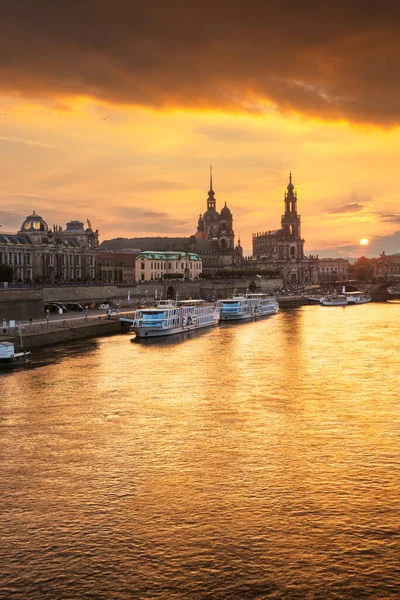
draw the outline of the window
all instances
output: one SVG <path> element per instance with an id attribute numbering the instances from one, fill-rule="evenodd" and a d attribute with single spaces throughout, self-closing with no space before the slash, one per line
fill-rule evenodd
<path id="1" fill-rule="evenodd" d="M 153 262 L 151 262 L 151 269 L 153 269 Z"/>
<path id="2" fill-rule="evenodd" d="M 145 268 L 145 264 L 143 261 L 141 264 L 141 270 L 144 270 Z"/>
<path id="3" fill-rule="evenodd" d="M 171 263 L 168 263 L 168 268 L 171 269 L 172 267 L 171 268 Z"/>
<path id="4" fill-rule="evenodd" d="M 181 269 L 184 269 L 184 263 L 181 263 Z"/>
<path id="5" fill-rule="evenodd" d="M 145 277 L 144 273 L 141 273 L 141 280 L 144 281 Z"/>

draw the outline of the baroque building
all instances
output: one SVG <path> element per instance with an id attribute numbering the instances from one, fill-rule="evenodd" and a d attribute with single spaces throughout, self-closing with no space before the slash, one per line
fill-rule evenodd
<path id="1" fill-rule="evenodd" d="M 9 265 L 13 270 L 14 282 L 49 282 L 53 283 L 57 281 L 87 281 L 96 279 L 98 275 L 98 255 L 99 251 L 98 230 L 93 231 L 89 219 L 86 229 L 81 221 L 75 220 L 68 222 L 65 230 L 55 224 L 51 230 L 41 216 L 34 212 L 23 221 L 20 229 L 16 234 L 0 233 L 0 263 Z"/>
<path id="2" fill-rule="evenodd" d="M 235 235 L 233 227 L 233 216 L 226 203 L 219 214 L 217 210 L 215 194 L 213 189 L 212 168 L 210 168 L 210 186 L 206 203 L 206 211 L 199 215 L 196 232 L 188 237 L 171 238 L 167 237 L 121 238 L 102 241 L 100 249 L 108 252 L 113 251 L 123 252 L 127 251 L 146 252 L 144 251 L 161 252 L 171 251 L 178 252 L 191 252 L 197 254 L 202 260 L 202 273 L 206 275 L 211 276 L 224 269 L 230 270 L 240 266 L 242 262 L 243 252 L 239 239 L 235 247 Z"/>
<path id="3" fill-rule="evenodd" d="M 303 284 L 316 283 L 318 279 L 318 257 L 305 257 L 304 252 L 304 245 L 305 241 L 301 234 L 301 219 L 298 213 L 297 196 L 292 180 L 292 175 L 290 172 L 288 185 L 284 197 L 284 213 L 281 218 L 281 229 L 260 232 L 252 234 L 253 252 L 252 259 L 254 266 L 260 266 L 280 273 L 286 284 Z"/>

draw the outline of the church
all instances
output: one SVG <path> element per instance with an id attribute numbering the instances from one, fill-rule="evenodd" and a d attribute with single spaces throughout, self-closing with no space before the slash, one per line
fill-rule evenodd
<path id="1" fill-rule="evenodd" d="M 233 228 L 233 216 L 225 201 L 225 203 L 220 213 L 217 211 L 215 193 L 213 189 L 212 172 L 212 167 L 210 167 L 210 188 L 208 192 L 207 204 L 207 208 L 204 214 L 199 215 L 197 230 L 193 238 L 192 246 L 193 250 L 201 256 L 203 263 L 203 272 L 207 274 L 213 274 L 220 269 L 230 269 L 240 266 L 242 258 L 243 252 L 239 239 L 236 247 L 235 244 L 235 234 Z"/>
<path id="2" fill-rule="evenodd" d="M 295 284 L 309 284 L 318 282 L 318 257 L 304 256 L 304 239 L 301 234 L 301 221 L 297 205 L 298 198 L 292 179 L 292 175 L 290 172 L 287 190 L 284 195 L 284 213 L 281 219 L 281 228 L 276 230 L 259 232 L 252 235 L 253 251 L 252 263 L 259 266 L 280 272 L 286 285 Z"/>

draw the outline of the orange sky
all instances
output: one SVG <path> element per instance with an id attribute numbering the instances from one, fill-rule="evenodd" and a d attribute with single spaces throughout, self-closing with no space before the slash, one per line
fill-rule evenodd
<path id="1" fill-rule="evenodd" d="M 392 76 L 396 21 L 372 2 L 376 12 L 362 12 L 361 24 L 356 10 L 347 16 L 353 26 L 342 26 L 340 14 L 313 13 L 314 20 L 330 18 L 323 35 L 311 28 L 309 11 L 297 12 L 295 25 L 278 2 L 272 2 L 269 25 L 261 26 L 256 13 L 230 13 L 216 12 L 209 27 L 185 34 L 182 21 L 194 29 L 192 16 L 181 3 L 181 21 L 176 23 L 160 2 L 151 2 L 147 12 L 143 8 L 130 30 L 121 18 L 106 30 L 106 10 L 96 12 L 96 23 L 77 14 L 52 13 L 45 29 L 41 11 L 50 8 L 44 0 L 37 4 L 39 14 L 16 15 L 10 8 L 0 64 L 0 156 L 2 167 L 0 218 L 1 230 L 16 231 L 26 215 L 34 209 L 50 223 L 64 224 L 68 219 L 90 219 L 103 240 L 118 236 L 189 235 L 195 232 L 198 214 L 206 208 L 209 164 L 213 164 L 217 209 L 226 201 L 233 213 L 235 233 L 240 233 L 246 254 L 251 252 L 251 232 L 278 228 L 290 168 L 297 189 L 306 253 L 352 256 L 400 251 L 400 215 L 397 196 L 397 167 L 400 156 L 400 134 L 395 101 L 397 81 Z M 359 248 L 360 238 L 369 238 L 371 246 Z M 201 10 L 207 3 L 194 3 L 190 11 Z M 100 0 L 95 6 L 107 9 L 107 3 Z M 116 2 L 128 11 L 130 3 Z M 304 3 L 311 11 L 318 5 Z M 248 6 L 265 6 L 252 1 Z"/>

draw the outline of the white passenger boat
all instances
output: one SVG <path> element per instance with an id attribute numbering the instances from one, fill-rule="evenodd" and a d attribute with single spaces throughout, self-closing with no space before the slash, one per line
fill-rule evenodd
<path id="1" fill-rule="evenodd" d="M 346 295 L 344 294 L 337 294 L 335 295 L 329 295 L 324 298 L 321 302 L 322 307 L 323 306 L 345 306 L 348 304 Z"/>
<path id="2" fill-rule="evenodd" d="M 0 368 L 7 368 L 22 365 L 27 362 L 28 358 L 31 354 L 29 351 L 15 352 L 15 348 L 13 343 L 5 341 L 1 341 L 0 344 Z"/>
<path id="3" fill-rule="evenodd" d="M 266 294 L 258 293 L 248 294 L 240 296 L 234 296 L 231 298 L 217 301 L 221 311 L 220 317 L 220 321 L 242 320 L 276 314 L 279 309 L 279 305 L 275 298 L 270 297 Z"/>
<path id="4" fill-rule="evenodd" d="M 371 296 L 368 295 L 362 292 L 356 291 L 354 292 L 346 292 L 346 296 L 348 305 L 363 304 L 367 303 L 371 301 Z"/>
<path id="5" fill-rule="evenodd" d="M 124 317 L 119 320 L 123 323 L 131 323 L 131 329 L 136 333 L 138 338 L 147 338 L 165 336 L 181 333 L 215 325 L 218 323 L 219 319 L 220 310 L 216 303 L 206 302 L 202 300 L 187 300 L 183 301 L 168 301 L 160 303 L 156 307 L 138 309 L 134 314 L 132 318 Z"/>

